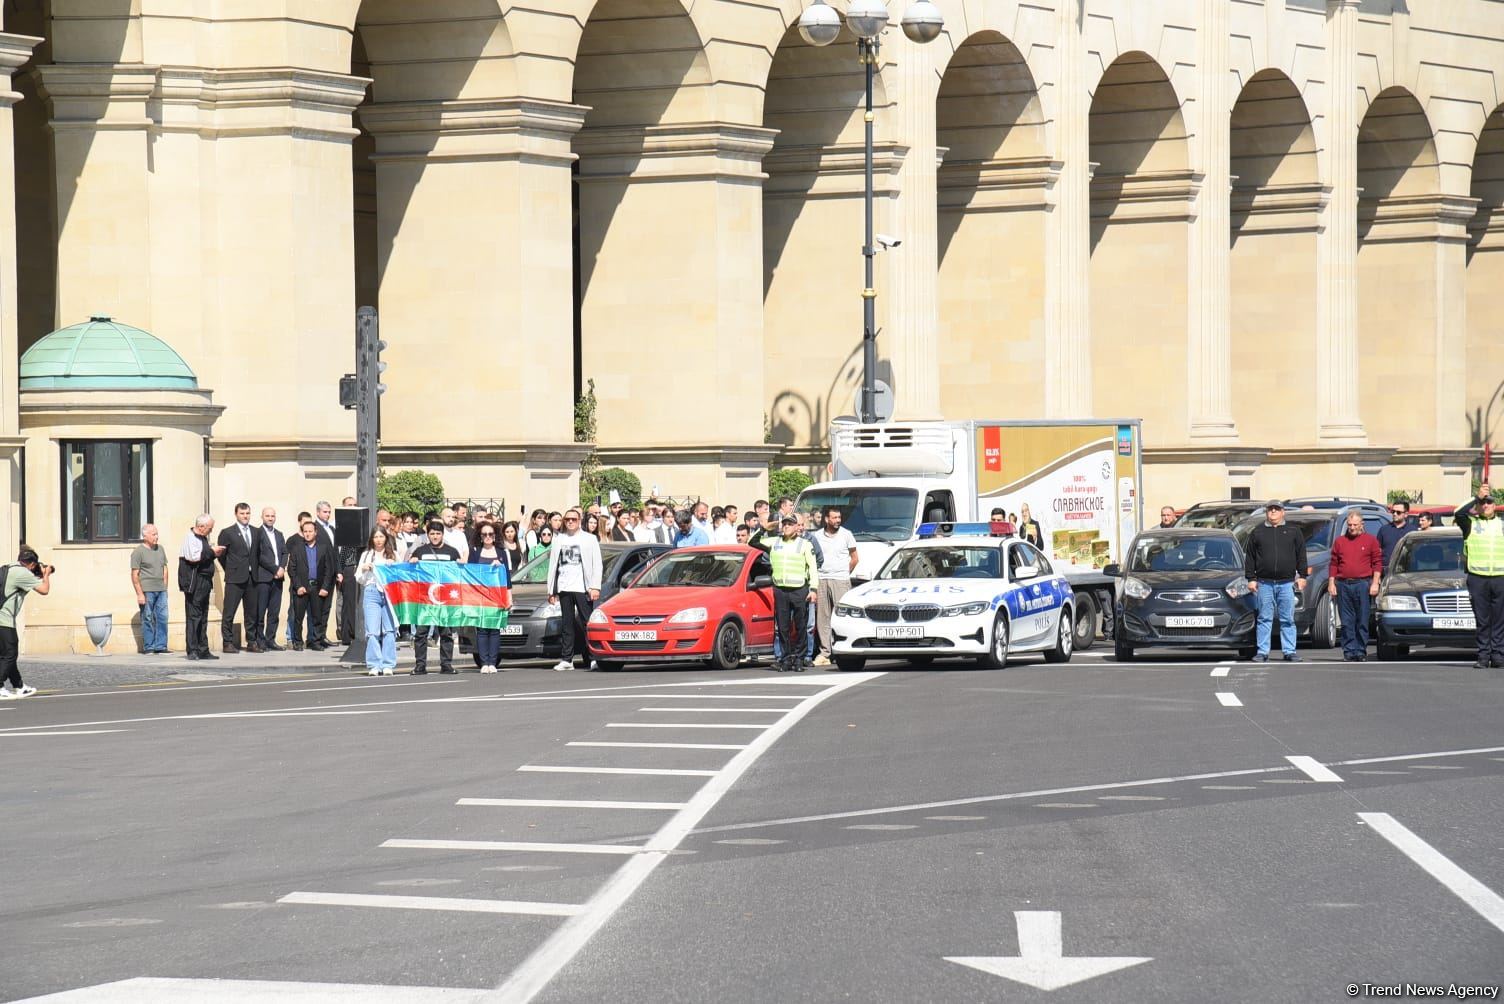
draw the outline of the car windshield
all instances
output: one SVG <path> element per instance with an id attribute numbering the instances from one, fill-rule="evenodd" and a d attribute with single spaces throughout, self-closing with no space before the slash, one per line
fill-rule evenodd
<path id="1" fill-rule="evenodd" d="M 1419 533 L 1406 536 L 1400 542 L 1400 548 L 1391 565 L 1391 574 L 1409 572 L 1458 572 L 1462 567 L 1463 541 L 1461 537 L 1448 536 L 1437 539 L 1429 539 L 1431 534 Z"/>
<path id="2" fill-rule="evenodd" d="M 1002 578 L 1000 548 L 993 546 L 934 545 L 923 547 L 905 548 L 895 552 L 877 575 L 878 580 L 949 578 L 976 578 L 993 579 Z"/>
<path id="3" fill-rule="evenodd" d="M 1232 571 L 1242 568 L 1242 561 L 1235 541 L 1229 537 L 1202 535 L 1158 536 L 1140 539 L 1134 548 L 1129 567 L 1131 572 L 1228 571 Z"/>
<path id="4" fill-rule="evenodd" d="M 1177 523 L 1178 526 L 1198 528 L 1230 529 L 1257 509 L 1257 505 L 1249 504 L 1198 508 L 1194 507 L 1183 515 Z"/>
<path id="5" fill-rule="evenodd" d="M 549 563 L 549 552 L 545 551 L 522 566 L 511 578 L 511 585 L 542 584 L 546 583 Z M 615 563 L 620 561 L 625 551 L 602 548 L 602 581 L 610 580 Z"/>
<path id="6" fill-rule="evenodd" d="M 844 527 L 858 540 L 880 540 L 894 542 L 910 539 L 916 529 L 918 493 L 912 489 L 884 488 L 857 488 L 845 489 L 829 487 L 807 490 L 800 495 L 797 506 L 800 511 L 821 514 L 828 507 L 834 506 L 842 512 Z"/>
<path id="7" fill-rule="evenodd" d="M 632 588 L 677 587 L 728 587 L 736 582 L 745 559 L 745 553 L 724 551 L 676 551 L 667 553 L 652 563 L 632 584 Z"/>
<path id="8" fill-rule="evenodd" d="M 1332 527 L 1338 522 L 1330 517 L 1320 519 L 1297 519 L 1287 520 L 1288 524 L 1301 530 L 1307 550 L 1326 550 L 1330 548 Z M 1250 520 L 1235 528 L 1233 532 L 1240 545 L 1246 548 L 1249 538 L 1256 527 L 1264 524 L 1262 520 Z"/>

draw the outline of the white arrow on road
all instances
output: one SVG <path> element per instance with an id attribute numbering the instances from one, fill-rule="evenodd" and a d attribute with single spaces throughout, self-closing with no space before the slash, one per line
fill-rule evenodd
<path id="1" fill-rule="evenodd" d="M 1061 914 L 1057 911 L 1015 911 L 1018 931 L 1019 955 L 1015 957 L 944 957 L 949 961 L 1047 991 L 1057 989 L 1149 961 L 1149 957 L 1063 957 Z"/>

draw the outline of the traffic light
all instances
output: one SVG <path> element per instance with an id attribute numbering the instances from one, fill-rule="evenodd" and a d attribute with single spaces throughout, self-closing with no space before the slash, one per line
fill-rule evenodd
<path id="1" fill-rule="evenodd" d="M 339 381 L 339 402 L 342 408 L 347 410 L 354 409 L 358 406 L 359 398 L 359 390 L 357 378 L 354 374 L 344 374 Z"/>

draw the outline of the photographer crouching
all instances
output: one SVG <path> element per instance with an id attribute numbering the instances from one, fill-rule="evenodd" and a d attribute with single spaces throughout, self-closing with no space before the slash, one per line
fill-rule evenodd
<path id="1" fill-rule="evenodd" d="M 41 564 L 36 552 L 30 548 L 22 547 L 15 564 L 0 566 L 0 699 L 16 699 L 30 696 L 36 692 L 36 688 L 24 685 L 18 667 L 18 638 L 16 630 L 16 621 L 27 594 L 33 591 L 42 596 L 49 593 L 53 566 Z"/>

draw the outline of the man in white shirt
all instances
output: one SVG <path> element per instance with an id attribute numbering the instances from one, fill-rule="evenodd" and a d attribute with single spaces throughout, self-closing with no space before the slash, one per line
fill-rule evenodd
<path id="1" fill-rule="evenodd" d="M 576 647 L 586 650 L 586 626 L 600 593 L 602 577 L 602 563 L 598 538 L 581 530 L 581 512 L 578 508 L 568 510 L 563 517 L 563 532 L 556 536 L 550 549 L 547 579 L 550 603 L 559 604 L 562 620 L 561 659 L 553 668 L 557 671 L 573 670 Z M 584 653 L 588 665 L 593 668 L 587 649 Z"/>
<path id="2" fill-rule="evenodd" d="M 852 534 L 842 526 L 842 513 L 833 506 L 825 509 L 823 529 L 816 535 L 821 556 L 817 608 L 817 624 L 820 652 L 813 664 L 819 666 L 829 666 L 832 643 L 830 625 L 833 610 L 851 586 L 850 577 L 858 562 L 856 543 Z"/>
<path id="3" fill-rule="evenodd" d="M 639 542 L 673 544 L 673 531 L 660 520 L 661 509 L 657 503 L 650 503 L 644 507 L 645 518 L 634 530 L 634 537 Z"/>
<path id="4" fill-rule="evenodd" d="M 451 507 L 444 507 L 441 511 L 441 519 L 444 525 L 443 538 L 443 543 L 448 546 L 453 547 L 460 556 L 462 561 L 468 557 L 469 551 L 469 543 L 462 525 L 459 520 L 459 515 L 456 509 Z"/>

